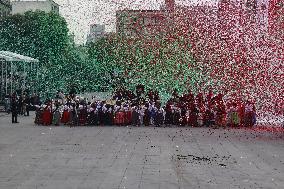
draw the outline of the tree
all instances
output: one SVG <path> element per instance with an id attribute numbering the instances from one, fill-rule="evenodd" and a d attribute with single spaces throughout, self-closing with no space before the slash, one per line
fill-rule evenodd
<path id="1" fill-rule="evenodd" d="M 202 76 L 200 71 L 192 68 L 192 65 L 196 64 L 191 55 L 190 51 L 190 47 L 183 37 L 169 40 L 169 38 L 127 38 L 118 36 L 114 36 L 111 38 L 102 39 L 93 44 L 88 47 L 88 51 L 90 58 L 94 61 L 102 75 L 107 76 L 109 83 L 113 83 L 112 89 L 123 86 L 134 91 L 136 85 L 141 84 L 145 85 L 146 89 L 154 89 L 160 91 L 165 98 L 169 96 L 174 88 L 176 88 L 181 92 L 185 92 L 190 88 L 194 91 L 199 91 L 197 87 L 205 77 Z M 116 73 L 113 78 L 111 73 Z"/>
<path id="2" fill-rule="evenodd" d="M 68 29 L 67 24 L 64 18 L 57 14 L 53 13 L 46 13 L 42 11 L 38 11 L 34 12 L 29 11 L 22 15 L 19 14 L 7 17 L 2 18 L 0 21 L 0 45 L 3 50 L 7 50 L 36 58 L 38 58 L 42 64 L 43 63 L 47 66 L 51 66 L 54 60 L 61 59 L 61 56 L 66 53 L 66 49 L 68 45 Z"/>
<path id="3" fill-rule="evenodd" d="M 58 71 L 64 71 L 64 67 L 70 58 L 70 48 L 67 24 L 64 18 L 57 14 L 51 13 L 47 13 L 40 11 L 33 12 L 29 11 L 22 15 L 19 14 L 6 17 L 0 19 L 0 44 L 1 50 L 6 50 L 33 57 L 39 59 L 41 67 L 39 71 L 41 80 L 37 85 L 40 91 L 53 91 L 57 88 L 62 85 L 57 84 L 61 82 L 59 78 L 65 79 Z M 36 74 L 33 74 L 31 80 L 33 80 Z"/>

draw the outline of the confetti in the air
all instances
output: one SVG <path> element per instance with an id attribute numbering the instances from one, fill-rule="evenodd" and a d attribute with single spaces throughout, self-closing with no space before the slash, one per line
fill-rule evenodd
<path id="1" fill-rule="evenodd" d="M 14 94 L 38 95 L 43 105 L 48 98 L 55 108 L 54 103 L 59 94 L 70 94 L 72 101 L 72 94 L 87 98 L 85 102 L 93 103 L 94 99 L 103 101 L 102 105 L 94 104 L 93 110 L 109 105 L 106 109 L 113 113 L 116 119 L 124 118 L 116 124 L 129 124 L 136 120 L 135 124 L 153 123 L 152 117 L 145 118 L 145 112 L 141 113 L 141 105 L 145 106 L 150 115 L 152 106 L 162 115 L 155 123 L 159 125 L 169 120 L 169 124 L 175 123 L 179 125 L 202 125 L 213 116 L 215 122 L 220 125 L 244 125 L 249 118 L 254 125 L 264 126 L 283 125 L 283 95 L 284 78 L 283 74 L 284 44 L 284 3 L 280 0 L 217 0 L 212 1 L 150 0 L 146 1 L 132 0 L 97 0 L 81 1 L 55 0 L 43 5 L 38 1 L 0 1 L 3 5 L 7 6 L 7 10 L 1 12 L 0 27 L 1 73 L 1 98 Z M 129 106 L 131 113 L 115 114 L 121 110 L 113 106 Z M 63 122 L 67 123 L 69 118 L 63 113 L 65 98 L 61 103 L 60 119 L 63 114 Z M 111 94 L 100 98 L 87 96 L 100 92 Z M 71 102 L 67 108 L 79 109 L 79 105 L 73 106 Z M 145 98 L 138 103 L 131 100 Z M 169 110 L 176 113 L 170 116 L 167 114 Z M 84 112 L 89 115 L 91 106 Z M 254 112 L 247 116 L 246 112 Z M 49 120 L 53 116 L 47 116 Z"/>

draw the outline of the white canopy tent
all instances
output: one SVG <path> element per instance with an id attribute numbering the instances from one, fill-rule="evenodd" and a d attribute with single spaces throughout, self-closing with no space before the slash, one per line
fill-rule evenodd
<path id="1" fill-rule="evenodd" d="M 14 62 L 24 62 L 24 74 L 26 71 L 26 63 L 30 63 L 30 70 L 34 69 L 33 68 L 33 64 L 35 63 L 39 63 L 39 60 L 26 56 L 11 52 L 7 51 L 0 51 L 1 72 L 1 93 L 0 91 L 1 98 L 2 100 L 2 94 L 4 91 L 5 88 L 5 94 L 8 94 L 8 77 L 9 73 L 8 71 L 8 67 L 10 67 L 10 93 L 14 92 L 13 91 L 13 77 L 14 73 L 13 66 Z M 38 64 L 36 64 L 36 69 L 37 79 L 38 77 Z M 10 65 L 7 64 L 10 63 Z M 5 74 L 5 78 L 4 76 Z"/>
<path id="2" fill-rule="evenodd" d="M 26 56 L 11 52 L 7 51 L 0 51 L 0 59 L 5 59 L 3 60 L 11 62 L 14 61 L 18 61 L 27 62 L 38 63 L 39 61 L 39 60 Z"/>

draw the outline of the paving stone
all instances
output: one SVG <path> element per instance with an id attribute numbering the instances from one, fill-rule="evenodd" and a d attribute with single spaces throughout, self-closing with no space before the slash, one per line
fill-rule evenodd
<path id="1" fill-rule="evenodd" d="M 191 188 L 210 189 L 256 189 L 260 188 L 267 189 L 282 189 L 284 185 L 284 134 L 278 132 L 256 131 L 241 129 L 235 129 L 227 130 L 221 129 L 174 127 L 159 128 L 153 127 L 118 127 L 114 126 L 94 127 L 77 127 L 71 128 L 62 126 L 58 127 L 35 126 L 31 117 L 19 117 L 20 124 L 12 125 L 8 116 L 1 116 L 0 121 L 0 189 L 49 189 L 53 188 L 84 189 L 157 189 L 187 189 Z"/>

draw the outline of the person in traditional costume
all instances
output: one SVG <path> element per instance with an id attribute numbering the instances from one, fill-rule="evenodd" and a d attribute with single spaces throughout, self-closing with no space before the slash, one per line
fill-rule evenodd
<path id="1" fill-rule="evenodd" d="M 131 109 L 129 103 L 130 102 L 126 102 L 123 106 L 124 114 L 125 118 L 124 116 L 125 125 L 130 125 L 131 123 Z"/>
<path id="2" fill-rule="evenodd" d="M 165 112 L 163 108 L 161 106 L 160 102 L 157 102 L 156 104 L 155 113 L 156 111 L 155 121 L 155 125 L 158 127 L 162 125 L 163 125 L 164 121 L 164 116 Z"/>
<path id="3" fill-rule="evenodd" d="M 78 112 L 75 102 L 74 104 L 73 102 L 72 107 L 70 114 L 71 121 L 70 126 L 78 126 L 79 121 L 78 118 Z"/>
<path id="4" fill-rule="evenodd" d="M 188 121 L 187 114 L 187 109 L 186 104 L 187 103 L 183 102 L 181 104 L 180 110 L 181 108 L 181 112 L 180 116 L 181 114 L 180 119 L 180 125 L 184 126 L 187 125 Z"/>
<path id="5" fill-rule="evenodd" d="M 145 126 L 149 126 L 150 125 L 151 117 L 150 107 L 149 103 L 146 103 L 145 106 L 143 119 L 143 123 Z"/>
<path id="6" fill-rule="evenodd" d="M 245 118 L 244 119 L 245 127 L 253 127 L 253 125 L 254 125 L 256 121 L 255 116 L 256 118 L 255 113 L 255 107 L 253 103 L 248 100 L 245 105 L 245 116 L 244 116 Z"/>
<path id="7" fill-rule="evenodd" d="M 211 112 L 212 106 L 212 104 L 213 100 L 212 100 L 214 95 L 212 90 L 209 90 L 209 92 L 207 96 L 206 97 L 206 106 Z"/>
<path id="8" fill-rule="evenodd" d="M 178 101 L 174 103 L 171 109 L 172 109 L 173 120 L 173 124 L 175 125 L 179 125 L 180 119 L 181 110 L 179 104 L 179 99 Z"/>
<path id="9" fill-rule="evenodd" d="M 87 109 L 87 105 L 80 105 L 79 108 L 79 125 L 84 126 L 87 124 L 87 116 L 88 114 Z"/>
<path id="10" fill-rule="evenodd" d="M 38 105 L 35 105 L 36 110 L 34 111 L 36 111 L 36 115 L 34 123 L 38 125 L 44 124 L 43 123 L 43 118 L 42 120 L 43 116 L 43 107 Z"/>
<path id="11" fill-rule="evenodd" d="M 101 110 L 99 114 L 100 124 L 102 125 L 106 125 L 106 118 L 107 110 L 106 103 L 104 100 L 102 103 Z"/>
<path id="12" fill-rule="evenodd" d="M 93 120 L 95 126 L 96 124 L 96 126 L 100 124 L 99 114 L 100 108 L 101 110 L 100 102 L 96 102 L 92 103 L 94 104 L 94 119 Z"/>
<path id="13" fill-rule="evenodd" d="M 117 101 L 117 103 L 114 108 L 115 115 L 114 122 L 116 125 L 120 125 L 120 126 L 124 124 L 124 113 L 123 108 L 120 101 Z"/>
<path id="14" fill-rule="evenodd" d="M 188 124 L 189 126 L 196 127 L 198 126 L 197 117 L 198 119 L 198 109 L 196 107 L 195 103 L 192 103 L 192 101 L 189 105 L 189 111 Z"/>
<path id="15" fill-rule="evenodd" d="M 204 126 L 209 127 L 213 125 L 212 121 L 210 120 L 214 119 L 214 113 L 210 109 L 206 107 L 205 114 L 204 112 L 203 124 Z"/>
<path id="16" fill-rule="evenodd" d="M 53 123 L 55 126 L 59 126 L 60 122 L 61 115 L 60 111 L 60 107 L 59 103 L 55 103 L 55 106 L 53 106 L 54 108 L 52 112 L 53 114 Z"/>
<path id="17" fill-rule="evenodd" d="M 241 98 L 238 98 L 237 102 L 236 100 L 238 114 L 239 124 L 238 126 L 245 126 L 245 104 Z"/>
<path id="18" fill-rule="evenodd" d="M 88 120 L 87 118 L 88 122 L 87 120 L 88 125 L 94 126 L 92 125 L 97 125 L 96 112 L 95 114 L 96 106 L 94 102 L 88 110 Z"/>
<path id="19" fill-rule="evenodd" d="M 140 125 L 143 125 L 143 119 L 145 111 L 145 108 L 144 103 L 143 105 L 141 101 L 139 107 L 138 105 L 139 109 L 139 117 Z"/>
<path id="20" fill-rule="evenodd" d="M 237 104 L 236 102 L 233 102 L 231 107 L 230 109 L 230 113 L 231 117 L 230 119 L 231 123 L 229 124 L 233 127 L 237 127 L 240 126 L 240 122 L 239 113 L 238 109 Z"/>
<path id="21" fill-rule="evenodd" d="M 113 123 L 113 106 L 109 104 L 106 105 L 107 110 L 106 115 L 106 125 L 112 125 Z"/>
<path id="22" fill-rule="evenodd" d="M 198 124 L 199 126 L 203 126 L 204 121 L 203 118 L 204 120 L 205 108 L 205 102 L 203 96 L 203 95 L 204 94 L 200 93 L 196 96 L 196 100 L 198 112 Z"/>
<path id="23" fill-rule="evenodd" d="M 166 111 L 165 118 L 165 124 L 173 124 L 173 112 L 172 108 L 173 106 L 172 99 L 169 99 L 167 103 L 166 102 L 165 113 Z"/>
<path id="24" fill-rule="evenodd" d="M 101 102 L 99 101 L 97 105 L 97 109 L 98 115 L 99 125 L 104 125 L 104 120 L 105 122 L 104 118 L 105 120 L 104 114 L 106 110 L 104 107 L 105 103 L 106 102 Z"/>
<path id="25" fill-rule="evenodd" d="M 227 126 L 226 125 L 226 109 L 223 99 L 223 95 L 220 93 L 219 93 L 215 102 L 216 102 L 215 106 L 216 116 L 216 126 L 223 127 Z"/>
<path id="26" fill-rule="evenodd" d="M 48 126 L 46 125 L 51 125 L 52 121 L 52 111 L 51 113 L 52 109 L 52 106 L 50 101 L 48 101 L 45 105 L 44 107 L 42 117 L 43 115 L 43 125 Z"/>
<path id="27" fill-rule="evenodd" d="M 65 126 L 69 121 L 70 114 L 69 109 L 67 105 L 64 105 L 63 109 L 63 113 L 61 119 L 61 124 L 62 122 Z"/>
<path id="28" fill-rule="evenodd" d="M 140 115 L 139 108 L 137 105 L 138 104 L 134 104 L 132 107 L 132 124 L 135 126 L 139 126 L 140 125 L 140 121 L 139 116 Z"/>

